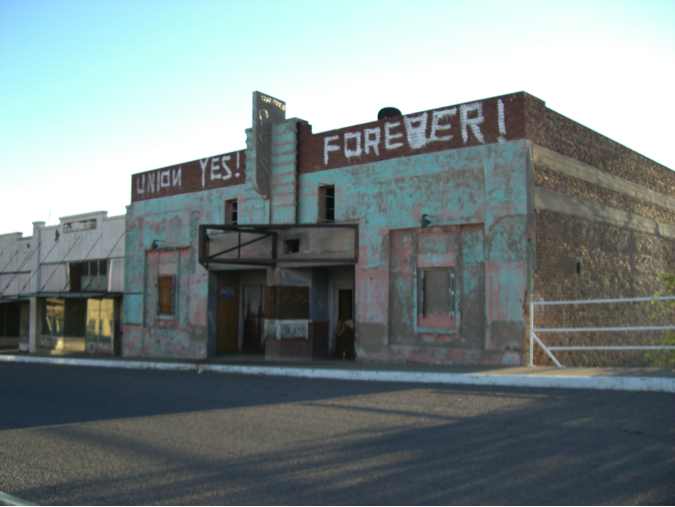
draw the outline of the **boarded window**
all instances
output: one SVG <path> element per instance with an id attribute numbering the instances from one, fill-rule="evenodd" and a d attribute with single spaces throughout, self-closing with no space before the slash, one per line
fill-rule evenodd
<path id="1" fill-rule="evenodd" d="M 238 203 L 237 199 L 235 199 L 226 201 L 225 212 L 225 224 L 236 225 L 238 222 Z"/>
<path id="2" fill-rule="evenodd" d="M 158 278 L 159 314 L 162 315 L 174 315 L 174 277 L 170 276 L 163 276 Z"/>
<path id="3" fill-rule="evenodd" d="M 335 222 L 335 189 L 334 185 L 325 185 L 319 187 L 319 222 Z"/>
<path id="4" fill-rule="evenodd" d="M 421 318 L 436 317 L 442 317 L 453 318 L 455 309 L 454 273 L 454 269 L 450 268 L 437 268 L 433 269 L 420 269 L 418 275 L 419 279 L 418 306 Z"/>

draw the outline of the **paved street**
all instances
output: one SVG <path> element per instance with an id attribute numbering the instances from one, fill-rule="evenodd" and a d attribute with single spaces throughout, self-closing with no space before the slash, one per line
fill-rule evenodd
<path id="1" fill-rule="evenodd" d="M 344 381 L 224 374 L 0 363 L 0 491 L 42 504 L 675 504 L 675 396 L 668 393 L 480 387 Z"/>

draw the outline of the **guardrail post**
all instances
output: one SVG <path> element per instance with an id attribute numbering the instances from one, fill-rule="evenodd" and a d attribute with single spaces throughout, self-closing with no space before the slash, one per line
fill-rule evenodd
<path id="1" fill-rule="evenodd" d="M 533 311 L 534 306 L 531 301 L 529 305 L 530 307 L 530 312 L 529 319 L 530 317 L 529 336 L 529 367 L 533 367 L 533 348 L 534 344 L 533 337 L 533 321 L 534 323 L 533 315 Z"/>

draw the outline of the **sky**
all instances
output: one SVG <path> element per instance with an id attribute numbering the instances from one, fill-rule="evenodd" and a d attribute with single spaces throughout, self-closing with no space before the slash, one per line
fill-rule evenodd
<path id="1" fill-rule="evenodd" d="M 31 235 L 34 220 L 57 225 L 59 218 L 104 209 L 111 216 L 124 214 L 131 195 L 131 174 L 245 148 L 245 129 L 251 126 L 251 93 L 257 89 L 287 102 L 287 118 L 298 117 L 311 123 L 315 133 L 372 121 L 383 106 L 394 106 L 405 114 L 524 90 L 545 101 L 548 107 L 668 167 L 675 170 L 675 99 L 675 0 L 603 1 L 424 1 L 311 1 L 33 0 L 0 0 L 0 234 L 15 232 Z"/>

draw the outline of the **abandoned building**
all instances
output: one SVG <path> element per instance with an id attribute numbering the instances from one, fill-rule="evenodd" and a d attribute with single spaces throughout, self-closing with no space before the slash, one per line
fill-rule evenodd
<path id="1" fill-rule="evenodd" d="M 229 353 L 263 354 L 267 359 L 351 357 L 366 361 L 501 365 L 524 365 L 528 332 L 528 301 L 649 296 L 659 287 L 655 274 L 675 270 L 675 172 L 547 108 L 543 101 L 523 92 L 406 115 L 386 107 L 377 121 L 316 134 L 305 120 L 287 119 L 285 102 L 254 91 L 252 125 L 247 132 L 246 149 L 133 175 L 131 202 L 127 214 L 125 282 L 122 352 L 124 356 L 198 358 Z"/>
<path id="2" fill-rule="evenodd" d="M 0 340 L 0 345 L 15 346 L 24 352 L 63 353 L 81 352 L 109 355 L 119 352 L 124 271 L 125 216 L 108 217 L 106 212 L 95 212 L 62 218 L 58 225 L 46 226 L 44 222 L 33 222 L 33 236 L 25 237 L 20 233 L 0 235 Z"/>

